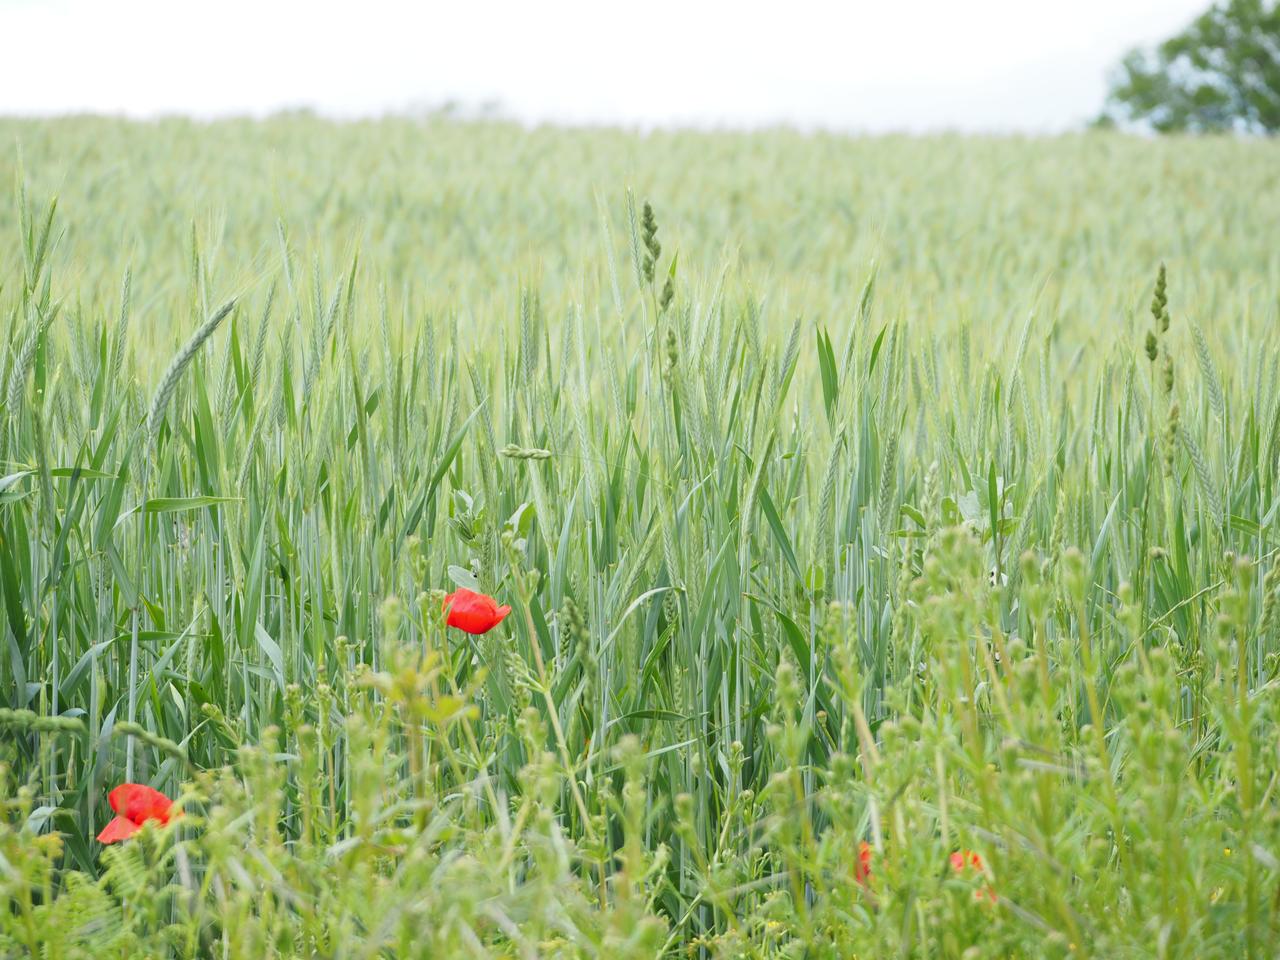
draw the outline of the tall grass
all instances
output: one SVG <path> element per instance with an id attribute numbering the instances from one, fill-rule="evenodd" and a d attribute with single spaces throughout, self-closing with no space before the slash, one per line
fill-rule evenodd
<path id="1" fill-rule="evenodd" d="M 94 119 L 0 124 L 23 144 L 22 192 L 1 216 L 4 338 L 0 564 L 7 817 L 0 833 L 3 951 L 53 956 L 1269 956 L 1277 944 L 1280 838 L 1277 816 L 1277 366 L 1274 144 L 1091 137 L 1026 142 L 554 131 L 393 121 L 341 126 L 285 117 L 265 123 L 135 125 Z M 107 789 L 128 776 L 182 797 L 187 815 L 118 848 L 97 845 Z M 456 584 L 481 588 L 516 608 L 499 630 L 477 638 L 444 628 L 441 597 Z M 952 870 L 949 854 L 976 850 L 982 866 Z"/>

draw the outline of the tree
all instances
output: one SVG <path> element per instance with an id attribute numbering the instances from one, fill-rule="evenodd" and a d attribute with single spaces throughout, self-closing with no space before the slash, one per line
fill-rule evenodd
<path id="1" fill-rule="evenodd" d="M 1280 0 L 1228 0 L 1214 5 L 1182 32 L 1152 49 L 1136 49 L 1125 57 L 1112 80 L 1107 106 L 1099 122 L 1147 125 L 1158 131 L 1280 133 Z"/>

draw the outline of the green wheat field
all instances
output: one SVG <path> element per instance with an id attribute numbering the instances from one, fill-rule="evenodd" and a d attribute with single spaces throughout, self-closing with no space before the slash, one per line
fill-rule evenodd
<path id="1" fill-rule="evenodd" d="M 560 129 L 434 119 L 334 123 L 299 114 L 252 121 L 0 120 L 0 706 L 0 956 L 42 958 L 1271 957 L 1280 943 L 1280 143 L 1233 139 L 1147 139 L 1103 133 L 1036 139 Z M 94 839 L 113 816 L 107 793 L 125 781 L 155 787 L 182 812 L 109 846 Z M 461 586 L 492 595 L 513 613 L 484 635 L 447 626 L 443 596 Z"/>

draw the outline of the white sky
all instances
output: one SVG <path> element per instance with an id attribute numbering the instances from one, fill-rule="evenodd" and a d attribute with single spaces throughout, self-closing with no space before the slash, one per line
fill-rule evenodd
<path id="1" fill-rule="evenodd" d="M 411 3 L 388 0 L 214 0 L 0 0 L 0 115 L 88 111 L 150 116 L 164 113 L 257 115 L 299 105 L 346 117 L 458 101 L 470 107 L 494 100 L 506 114 L 530 121 L 755 125 L 781 122 L 859 131 L 952 129 L 1050 131 L 1073 127 L 1097 113 L 1105 93 L 1107 72 L 1130 46 L 1164 39 L 1209 5 L 1210 0 L 789 0 L 757 4 L 747 0 L 540 0 Z"/>

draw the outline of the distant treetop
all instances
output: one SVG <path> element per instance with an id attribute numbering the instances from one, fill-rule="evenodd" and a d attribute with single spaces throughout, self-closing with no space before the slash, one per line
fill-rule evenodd
<path id="1" fill-rule="evenodd" d="M 1264 0 L 1227 0 L 1214 5 L 1181 32 L 1152 49 L 1135 49 L 1125 57 L 1112 79 L 1106 108 L 1098 121 L 1100 125 L 1144 125 L 1160 132 L 1234 132 L 1268 134 L 1280 132 L 1280 2 Z"/>

